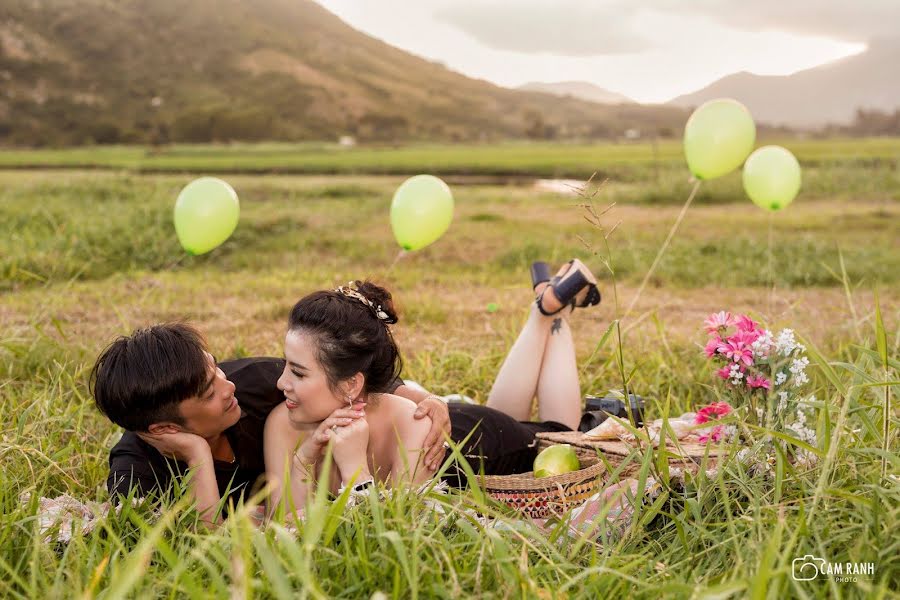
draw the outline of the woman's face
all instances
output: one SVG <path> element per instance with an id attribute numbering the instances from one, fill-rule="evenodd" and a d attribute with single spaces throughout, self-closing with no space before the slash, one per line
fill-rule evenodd
<path id="1" fill-rule="evenodd" d="M 321 422 L 335 410 L 349 406 L 347 398 L 331 389 L 325 372 L 316 358 L 316 347 L 314 339 L 308 334 L 298 331 L 288 331 L 285 340 L 284 353 L 286 361 L 285 368 L 277 383 L 278 388 L 283 391 L 290 420 L 296 424 L 308 424 Z"/>

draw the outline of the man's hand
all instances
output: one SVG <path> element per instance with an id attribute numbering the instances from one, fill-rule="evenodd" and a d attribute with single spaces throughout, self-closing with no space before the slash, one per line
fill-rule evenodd
<path id="1" fill-rule="evenodd" d="M 192 465 L 200 460 L 212 456 L 211 450 L 207 441 L 200 436 L 192 433 L 185 432 L 163 433 L 155 434 L 147 432 L 137 432 L 138 436 L 153 447 L 163 455 Z"/>
<path id="2" fill-rule="evenodd" d="M 213 527 L 222 521 L 222 515 L 215 510 L 220 501 L 220 497 L 213 462 L 212 451 L 207 441 L 200 436 L 186 432 L 179 432 L 154 434 L 148 432 L 136 434 L 165 456 L 169 456 L 186 463 L 194 472 L 189 485 L 189 491 L 193 495 L 196 508 L 202 521 Z"/>
<path id="3" fill-rule="evenodd" d="M 429 395 L 418 403 L 414 418 L 419 419 L 426 417 L 430 417 L 432 421 L 432 426 L 426 438 L 423 449 L 425 453 L 424 464 L 434 472 L 439 468 L 447 448 L 443 444 L 445 432 L 448 436 L 451 431 L 448 405 L 434 395 Z"/>

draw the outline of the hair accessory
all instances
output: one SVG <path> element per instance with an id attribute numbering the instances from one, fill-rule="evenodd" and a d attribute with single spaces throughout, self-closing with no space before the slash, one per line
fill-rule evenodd
<path id="1" fill-rule="evenodd" d="M 370 308 L 379 319 L 386 322 L 390 320 L 389 316 L 383 309 L 381 305 L 377 305 L 367 298 L 356 289 L 352 281 L 346 286 L 341 286 L 335 289 L 334 291 L 343 295 L 357 300 Z"/>

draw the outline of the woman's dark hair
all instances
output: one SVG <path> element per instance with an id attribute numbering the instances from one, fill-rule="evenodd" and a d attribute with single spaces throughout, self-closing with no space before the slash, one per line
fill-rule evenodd
<path id="1" fill-rule="evenodd" d="M 89 385 L 97 406 L 110 420 L 130 431 L 146 432 L 151 424 L 167 421 L 178 424 L 184 424 L 178 407 L 180 402 L 202 393 L 209 384 L 210 376 L 206 342 L 196 329 L 184 323 L 165 323 L 134 331 L 130 336 L 122 336 L 113 341 L 98 358 L 90 374 Z"/>
<path id="2" fill-rule="evenodd" d="M 387 392 L 402 370 L 402 360 L 388 325 L 398 321 L 390 292 L 370 281 L 355 281 L 353 288 L 364 300 L 340 291 L 320 291 L 307 295 L 295 304 L 289 316 L 289 330 L 311 334 L 317 347 L 317 359 L 325 372 L 330 386 L 334 390 L 339 382 L 361 372 L 365 379 L 363 391 L 367 393 Z"/>

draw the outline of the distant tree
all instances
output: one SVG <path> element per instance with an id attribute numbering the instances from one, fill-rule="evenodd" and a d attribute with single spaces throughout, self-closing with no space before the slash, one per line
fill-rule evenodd
<path id="1" fill-rule="evenodd" d="M 89 134 L 95 143 L 100 144 L 114 144 L 121 141 L 121 131 L 118 125 L 109 121 L 101 121 L 90 124 L 89 129 Z"/>

